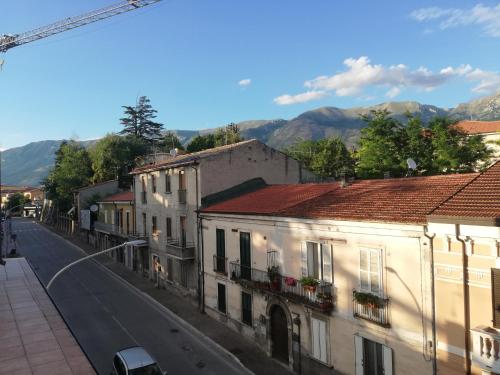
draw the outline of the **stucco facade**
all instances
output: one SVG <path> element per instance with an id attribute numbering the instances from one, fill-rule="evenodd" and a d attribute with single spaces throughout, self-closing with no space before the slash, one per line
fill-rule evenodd
<path id="1" fill-rule="evenodd" d="M 363 358 L 364 345 L 376 344 L 382 351 L 381 355 L 384 374 L 432 374 L 432 336 L 430 244 L 421 225 L 329 220 L 315 220 L 275 217 L 203 213 L 203 223 L 205 308 L 208 313 L 254 340 L 272 356 L 276 357 L 294 370 L 310 374 L 363 374 Z M 367 289 L 361 285 L 362 255 L 369 251 L 377 258 L 380 284 L 379 297 L 385 301 L 383 307 L 362 307 L 353 297 L 353 292 Z M 322 280 L 313 294 L 298 287 L 308 273 L 309 261 L 304 252 L 309 243 L 318 243 L 322 254 L 331 252 L 327 259 L 322 255 L 322 270 L 318 277 Z M 279 357 L 275 345 L 286 345 L 274 336 L 273 317 L 274 306 L 279 306 L 286 317 L 288 357 Z M 250 233 L 251 282 L 241 279 L 241 233 Z M 277 265 L 282 278 L 280 286 L 264 286 L 259 280 L 266 279 L 267 268 Z M 322 289 L 323 284 L 332 292 L 334 310 L 321 308 L 316 299 Z M 249 308 L 243 305 L 244 292 L 251 295 L 251 321 L 242 313 Z M 220 260 L 222 229 L 224 236 L 225 261 Z M 226 302 L 226 311 L 221 311 L 220 298 Z M 225 298 L 219 294 L 225 290 Z"/>
<path id="2" fill-rule="evenodd" d="M 134 189 L 136 208 L 136 232 L 146 234 L 149 238 L 149 246 L 151 270 L 151 277 L 161 282 L 168 282 L 185 287 L 193 293 L 198 287 L 198 258 L 199 240 L 197 225 L 197 211 L 202 205 L 206 197 L 230 188 L 255 178 L 261 178 L 268 184 L 298 183 L 306 176 L 313 176 L 307 171 L 302 169 L 298 162 L 256 140 L 250 140 L 231 145 L 191 154 L 174 156 L 161 163 L 143 166 L 134 170 Z"/>

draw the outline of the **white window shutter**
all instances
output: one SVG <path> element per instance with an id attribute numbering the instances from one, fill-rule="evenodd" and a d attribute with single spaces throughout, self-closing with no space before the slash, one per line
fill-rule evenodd
<path id="1" fill-rule="evenodd" d="M 355 335 L 354 337 L 355 343 L 355 375 L 364 375 L 364 370 L 363 366 L 364 362 L 363 355 L 363 338 L 359 336 Z"/>
<path id="2" fill-rule="evenodd" d="M 312 354 L 314 358 L 320 359 L 321 354 L 320 337 L 320 321 L 317 319 L 313 318 L 311 319 L 312 325 Z"/>
<path id="3" fill-rule="evenodd" d="M 359 268 L 360 276 L 360 286 L 361 290 L 369 290 L 370 287 L 369 282 L 369 258 L 370 252 L 366 249 L 360 249 L 360 264 Z"/>
<path id="4" fill-rule="evenodd" d="M 320 352 L 320 360 L 325 363 L 327 363 L 327 353 L 326 348 L 327 350 L 326 341 L 326 335 L 327 337 L 326 330 L 326 322 L 321 320 L 318 321 L 320 322 L 319 329 L 320 327 L 319 332 Z"/>
<path id="5" fill-rule="evenodd" d="M 327 244 L 322 244 L 321 246 L 322 250 L 323 266 L 323 281 L 331 283 L 333 283 L 333 277 L 332 256 L 332 249 L 331 245 Z"/>
<path id="6" fill-rule="evenodd" d="M 392 375 L 393 371 L 392 351 L 391 347 L 383 346 L 383 359 L 384 371 L 384 375 Z"/>
<path id="7" fill-rule="evenodd" d="M 306 242 L 301 242 L 301 275 L 302 277 L 306 277 L 308 275 L 307 268 L 307 251 Z"/>

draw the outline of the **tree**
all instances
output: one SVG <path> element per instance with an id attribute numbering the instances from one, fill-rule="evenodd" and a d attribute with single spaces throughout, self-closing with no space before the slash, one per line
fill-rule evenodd
<path id="1" fill-rule="evenodd" d="M 199 135 L 193 138 L 188 144 L 186 149 L 189 153 L 196 152 L 216 147 L 216 139 L 214 134 L 208 134 L 204 135 Z"/>
<path id="2" fill-rule="evenodd" d="M 75 141 L 63 141 L 56 153 L 54 166 L 48 176 L 43 182 L 48 199 L 54 200 L 61 210 L 66 210 L 71 207 L 73 200 L 73 191 L 78 188 L 85 186 L 89 183 L 92 176 L 92 169 L 90 157 L 86 149 Z"/>
<path id="3" fill-rule="evenodd" d="M 152 121 L 156 118 L 157 111 L 150 106 L 150 100 L 145 96 L 141 96 L 135 106 L 123 106 L 125 117 L 121 118 L 120 121 L 124 128 L 119 134 L 130 135 L 150 141 L 150 140 L 161 137 L 161 132 L 163 128 L 163 124 Z"/>
<path id="4" fill-rule="evenodd" d="M 16 211 L 20 209 L 20 206 L 30 202 L 30 198 L 26 197 L 21 193 L 17 192 L 9 196 L 6 205 L 6 209 Z"/>
<path id="5" fill-rule="evenodd" d="M 215 147 L 237 143 L 242 141 L 243 139 L 240 133 L 239 127 L 235 123 L 230 123 L 224 127 L 216 130 L 215 137 Z"/>
<path id="6" fill-rule="evenodd" d="M 405 130 L 402 124 L 398 121 L 390 117 L 389 111 L 385 110 L 372 110 L 370 114 L 361 117 L 367 123 L 366 127 L 362 129 L 357 154 L 359 159 L 357 169 L 359 176 L 365 178 L 371 178 L 382 177 L 384 172 L 388 172 L 393 176 L 401 176 L 406 170 L 406 163 L 403 153 L 403 149 L 406 142 Z"/>
<path id="7" fill-rule="evenodd" d="M 310 140 L 303 140 L 299 141 L 286 150 L 285 153 L 297 160 L 301 161 L 305 167 L 321 177 L 339 177 L 341 174 L 350 175 L 354 174 L 354 161 L 348 149 L 342 141 L 340 137 L 329 137 L 331 138 L 321 139 L 316 141 Z"/>
<path id="8" fill-rule="evenodd" d="M 175 133 L 169 131 L 165 133 L 161 142 L 161 147 L 162 145 L 163 150 L 167 152 L 175 148 L 179 149 L 180 150 L 184 150 L 184 146 L 182 144 L 180 140 Z"/>
<path id="9" fill-rule="evenodd" d="M 143 139 L 131 135 L 127 136 L 121 136 L 114 134 L 108 134 L 97 142 L 89 149 L 89 153 L 92 164 L 93 174 L 92 180 L 94 183 L 117 179 L 119 180 L 122 186 L 126 186 L 126 182 L 130 181 L 130 177 L 128 174 L 134 166 L 135 158 L 142 155 L 147 154 L 149 146 Z"/>

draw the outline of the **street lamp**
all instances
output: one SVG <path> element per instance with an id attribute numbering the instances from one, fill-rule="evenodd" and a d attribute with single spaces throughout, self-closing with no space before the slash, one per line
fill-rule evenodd
<path id="1" fill-rule="evenodd" d="M 125 242 L 117 246 L 112 247 L 90 255 L 86 256 L 75 261 L 67 265 L 57 272 L 51 279 L 48 283 L 46 289 L 49 290 L 49 289 L 56 278 L 65 271 L 71 267 L 79 263 L 91 258 L 98 256 L 128 245 L 134 246 L 138 246 L 143 245 L 148 243 L 143 240 L 134 240 L 132 241 Z"/>

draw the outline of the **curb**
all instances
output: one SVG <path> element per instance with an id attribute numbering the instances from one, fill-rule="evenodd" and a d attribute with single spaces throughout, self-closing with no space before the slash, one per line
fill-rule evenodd
<path id="1" fill-rule="evenodd" d="M 216 348 L 240 365 L 243 370 L 249 375 L 257 375 L 245 366 L 238 357 L 216 342 L 185 320 L 145 292 L 142 291 L 133 284 L 120 276 L 103 264 L 94 259 L 89 259 L 94 263 L 106 271 L 111 276 L 121 283 L 125 284 L 138 295 L 144 297 L 153 305 L 185 328 L 193 334 L 200 337 L 208 343 Z M 37 225 L 41 225 L 49 232 L 63 240 L 68 244 L 75 248 L 82 253 L 86 255 L 91 255 L 83 249 L 69 240 L 49 229 L 45 227 L 45 225 L 35 222 Z M 39 280 L 46 292 L 48 295 L 48 292 L 42 282 Z"/>

